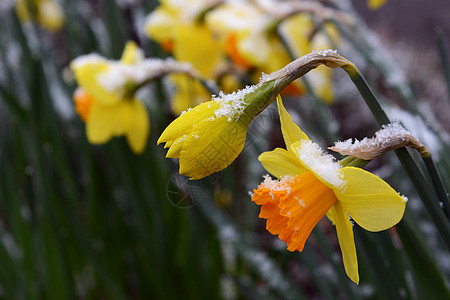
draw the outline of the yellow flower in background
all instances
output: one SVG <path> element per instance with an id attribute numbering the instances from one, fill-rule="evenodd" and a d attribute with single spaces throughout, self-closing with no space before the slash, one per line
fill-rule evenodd
<path id="1" fill-rule="evenodd" d="M 323 24 L 323 28 L 318 32 L 311 15 L 303 14 L 298 14 L 285 19 L 279 26 L 279 32 L 294 56 L 299 57 L 316 50 L 323 50 L 335 47 L 330 42 L 330 38 L 335 43 L 339 43 L 339 34 L 337 28 L 332 24 L 327 22 Z M 332 103 L 333 97 L 332 70 L 324 66 L 320 66 L 315 70 L 305 76 L 309 81 L 316 95 L 326 103 Z"/>
<path id="2" fill-rule="evenodd" d="M 386 0 L 369 0 L 367 1 L 367 5 L 370 9 L 374 10 L 378 9 L 382 6 L 388 1 Z"/>
<path id="3" fill-rule="evenodd" d="M 371 231 L 379 231 L 387 229 L 398 223 L 401 219 L 405 210 L 406 200 L 381 179 L 371 173 L 356 167 L 343 167 L 330 155 L 324 154 L 322 149 L 308 138 L 306 134 L 296 125 L 292 121 L 279 98 L 277 102 L 279 110 L 282 131 L 287 150 L 278 148 L 270 152 L 266 152 L 260 155 L 259 159 L 266 170 L 280 180 L 273 180 L 267 175 L 265 179 L 255 191 L 251 200 L 261 206 L 260 218 L 267 219 L 266 229 L 287 243 L 288 250 L 293 251 L 297 250 L 302 251 L 305 243 L 312 230 L 322 217 L 326 214 L 335 225 L 343 259 L 344 267 L 349 278 L 359 284 L 358 266 L 352 226 L 349 216 L 364 229 Z"/>
<path id="4" fill-rule="evenodd" d="M 171 95 L 172 111 L 175 115 L 180 115 L 184 111 L 190 108 L 190 107 L 198 105 L 202 103 L 207 99 L 209 100 L 211 96 L 210 92 L 206 89 L 200 81 L 196 79 L 190 77 L 185 74 L 172 74 L 168 76 L 169 81 L 174 85 L 173 89 L 173 95 Z"/>
<path id="5" fill-rule="evenodd" d="M 217 34 L 225 37 L 231 45 L 228 46 L 228 55 L 235 61 L 240 61 L 239 65 L 250 65 L 260 69 L 263 72 L 270 73 L 281 68 L 292 60 L 289 56 L 281 41 L 276 34 L 275 29 L 275 19 L 267 14 L 253 3 L 242 1 L 232 1 L 223 3 L 206 14 L 205 20 L 209 27 Z M 233 47 L 232 43 L 236 44 Z"/>
<path id="6" fill-rule="evenodd" d="M 149 38 L 163 45 L 163 47 L 171 52 L 176 60 L 191 63 L 195 69 L 199 71 L 201 75 L 207 78 L 214 78 L 219 70 L 226 64 L 223 52 L 224 41 L 214 35 L 208 27 L 200 20 L 201 14 L 211 6 L 215 1 L 196 0 L 174 1 L 165 0 L 148 16 L 144 29 Z"/>
<path id="7" fill-rule="evenodd" d="M 143 104 L 134 97 L 134 88 L 143 81 L 135 79 L 139 70 L 133 67 L 143 60 L 143 53 L 133 42 L 129 42 L 126 46 L 120 62 L 110 61 L 98 55 L 93 54 L 79 57 L 72 62 L 71 66 L 79 86 L 78 90 L 74 96 L 77 111 L 86 123 L 86 132 L 88 141 L 93 144 L 103 144 L 107 142 L 114 136 L 126 136 L 127 141 L 134 153 L 139 154 L 145 149 L 150 127 L 148 114 Z"/>
<path id="8" fill-rule="evenodd" d="M 214 79 L 221 73 L 227 64 L 224 53 L 225 41 L 211 31 L 201 19 L 202 14 L 218 1 L 192 0 L 179 1 L 169 0 L 162 0 L 160 6 L 155 9 L 147 18 L 145 26 L 145 31 L 149 38 L 156 41 L 166 50 L 170 52 L 177 61 L 191 63 L 194 68 L 199 71 L 200 75 L 208 79 Z M 186 88 L 184 82 L 190 79 L 183 79 L 178 76 L 172 79 L 176 89 L 176 101 L 173 105 L 173 111 L 176 114 L 193 106 L 210 99 L 210 95 L 200 84 L 196 83 L 194 88 L 198 93 L 197 97 L 192 97 L 192 90 Z"/>
<path id="9" fill-rule="evenodd" d="M 32 19 L 30 16 L 30 12 L 38 23 L 43 27 L 50 31 L 54 32 L 60 30 L 64 24 L 65 18 L 64 13 L 61 7 L 57 1 L 47 0 L 15 0 L 15 9 L 19 19 L 23 22 L 28 22 Z"/>
<path id="10" fill-rule="evenodd" d="M 310 15 L 306 14 L 298 14 L 279 20 L 259 7 L 257 2 L 234 1 L 221 4 L 206 14 L 206 23 L 215 33 L 225 36 L 227 40 L 226 52 L 233 62 L 245 69 L 256 68 L 259 72 L 270 73 L 280 69 L 293 60 L 289 52 L 296 58 L 304 55 L 314 50 L 321 50 L 331 48 L 328 37 L 332 38 L 335 43 L 338 39 L 338 33 L 332 24 L 324 23 L 323 29 L 318 30 Z M 333 99 L 331 69 L 324 67 L 320 67 L 306 76 L 316 95 L 327 103 L 331 103 Z M 301 81 L 296 81 L 283 93 L 301 94 L 306 90 Z M 269 3 L 271 1 L 265 3 L 276 9 L 277 2 Z"/>
<path id="11" fill-rule="evenodd" d="M 272 102 L 274 97 L 272 93 L 275 81 L 248 87 L 240 91 L 229 94 L 221 94 L 210 101 L 201 104 L 183 113 L 165 129 L 158 140 L 158 144 L 165 143 L 165 148 L 169 148 L 166 157 L 171 158 L 179 158 L 179 173 L 194 179 L 199 179 L 224 169 L 233 162 L 242 151 L 248 127 L 253 118 Z"/>

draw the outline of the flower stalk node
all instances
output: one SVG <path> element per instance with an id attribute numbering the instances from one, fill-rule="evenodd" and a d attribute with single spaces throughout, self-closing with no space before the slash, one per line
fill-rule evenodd
<path id="1" fill-rule="evenodd" d="M 362 141 L 350 139 L 344 141 L 336 142 L 334 146 L 327 149 L 340 153 L 340 154 L 344 155 L 352 156 L 364 160 L 371 160 L 381 156 L 389 151 L 398 149 L 407 146 L 418 151 L 422 157 L 429 157 L 430 153 L 427 147 L 422 144 L 419 140 L 410 134 L 410 132 L 405 129 L 398 123 L 391 123 L 393 124 L 383 125 L 381 129 L 375 133 L 374 137 L 370 138 L 364 138 Z"/>

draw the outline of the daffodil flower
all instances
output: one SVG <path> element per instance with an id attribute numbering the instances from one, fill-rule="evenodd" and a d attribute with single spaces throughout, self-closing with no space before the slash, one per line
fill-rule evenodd
<path id="1" fill-rule="evenodd" d="M 230 94 L 220 93 L 219 97 L 213 97 L 213 100 L 202 104 L 183 113 L 166 128 L 159 138 L 158 143 L 166 143 L 165 148 L 170 147 L 166 157 L 173 158 L 179 158 L 180 174 L 188 176 L 192 179 L 199 179 L 224 169 L 235 160 L 243 148 L 248 127 L 253 118 L 274 101 L 276 96 L 294 80 L 320 65 L 325 65 L 331 68 L 346 66 L 351 62 L 339 56 L 334 50 L 327 50 L 311 53 L 292 62 L 283 68 L 271 74 L 262 76 L 258 84 Z"/>
<path id="2" fill-rule="evenodd" d="M 227 37 L 227 53 L 235 64 L 241 65 L 245 70 L 253 67 L 263 73 L 271 73 L 283 67 L 292 60 L 290 53 L 297 58 L 315 50 L 321 50 L 331 48 L 327 36 L 331 36 L 336 42 L 337 30 L 329 24 L 324 25 L 325 31 L 318 31 L 311 17 L 307 14 L 301 13 L 281 19 L 267 11 L 276 10 L 281 4 L 277 1 L 265 1 L 264 3 L 239 1 L 225 1 L 207 14 L 205 19 L 209 27 L 216 33 Z M 317 70 L 307 75 L 312 88 L 319 97 L 327 103 L 332 102 L 333 98 L 331 70 L 320 66 Z M 295 81 L 291 87 L 283 92 L 294 91 L 297 95 L 304 92 L 305 88 L 301 82 Z M 265 4 L 269 6 L 264 8 L 260 4 Z"/>
<path id="3" fill-rule="evenodd" d="M 148 15 L 144 30 L 148 37 L 157 42 L 166 50 L 173 55 L 176 60 L 182 62 L 189 62 L 199 73 L 203 78 L 213 79 L 218 77 L 226 67 L 227 64 L 224 52 L 225 40 L 212 32 L 212 31 L 201 19 L 202 14 L 218 1 L 192 0 L 182 1 L 162 0 L 160 5 L 153 12 Z M 183 78 L 183 74 L 178 76 L 170 76 L 169 78 L 175 86 L 174 102 L 172 106 L 174 113 L 176 114 L 198 104 L 209 100 L 210 96 L 208 92 L 201 84 L 193 83 L 191 89 L 186 88 L 185 82 L 191 80 L 188 78 Z M 193 93 L 198 94 L 193 98 Z"/>
<path id="4" fill-rule="evenodd" d="M 279 27 L 279 33 L 294 56 L 299 57 L 309 53 L 314 50 L 324 50 L 332 47 L 329 41 L 331 38 L 335 44 L 339 41 L 339 34 L 336 27 L 332 24 L 327 22 L 323 24 L 322 30 L 317 30 L 313 19 L 308 14 L 297 14 L 282 21 Z M 320 66 L 315 71 L 305 75 L 309 81 L 313 90 L 317 96 L 326 103 L 333 103 L 333 95 L 332 70 L 324 66 Z"/>
<path id="5" fill-rule="evenodd" d="M 149 75 L 144 73 L 140 74 L 137 64 L 143 61 L 143 53 L 134 43 L 130 42 L 125 49 L 120 62 L 110 61 L 98 55 L 93 54 L 77 58 L 71 63 L 71 67 L 74 72 L 79 88 L 74 97 L 77 110 L 86 123 L 86 132 L 88 141 L 93 144 L 103 144 L 107 142 L 114 136 L 125 136 L 133 152 L 140 154 L 145 148 L 150 128 L 148 114 L 143 104 L 134 97 L 133 89 L 146 80 Z"/>
<path id="6" fill-rule="evenodd" d="M 207 14 L 205 20 L 209 27 L 219 35 L 227 37 L 228 43 L 235 43 L 228 46 L 228 53 L 233 60 L 243 66 L 250 65 L 259 68 L 263 72 L 270 73 L 281 68 L 291 61 L 289 55 L 278 36 L 276 35 L 275 26 L 276 19 L 266 13 L 253 3 L 245 1 L 225 1 Z"/>
<path id="7" fill-rule="evenodd" d="M 191 179 L 200 179 L 211 174 L 222 170 L 234 161 L 243 149 L 248 127 L 253 118 L 272 102 L 275 97 L 274 86 L 277 80 L 269 81 L 255 86 L 250 86 L 240 91 L 229 94 L 222 93 L 217 97 L 213 97 L 212 101 L 205 102 L 183 113 L 166 128 L 158 140 L 158 144 L 165 143 L 165 148 L 169 148 L 166 157 L 171 158 L 179 158 L 180 174 L 191 177 Z"/>
<path id="8" fill-rule="evenodd" d="M 29 13 L 32 13 L 37 22 L 46 29 L 50 31 L 57 31 L 61 29 L 64 23 L 65 19 L 64 13 L 61 7 L 57 1 L 47 0 L 15 0 L 15 9 L 18 16 L 21 22 L 29 22 L 31 18 Z"/>
<path id="9" fill-rule="evenodd" d="M 330 155 L 325 154 L 317 144 L 311 141 L 305 133 L 293 123 L 279 98 L 277 102 L 280 116 L 282 131 L 287 150 L 278 148 L 270 152 L 266 152 L 260 155 L 259 159 L 266 170 L 280 180 L 272 180 L 268 174 L 265 179 L 254 192 L 252 199 L 256 204 L 261 205 L 261 211 L 259 217 L 267 220 L 266 229 L 287 243 L 288 250 L 293 251 L 297 250 L 302 251 L 306 241 L 312 230 L 322 217 L 326 214 L 336 227 L 337 234 L 342 254 L 345 271 L 352 281 L 359 283 L 358 266 L 352 224 L 349 217 L 363 228 L 370 231 L 379 231 L 387 229 L 398 223 L 402 218 L 407 200 L 401 196 L 384 181 L 371 173 L 359 168 L 347 166 L 342 166 Z"/>

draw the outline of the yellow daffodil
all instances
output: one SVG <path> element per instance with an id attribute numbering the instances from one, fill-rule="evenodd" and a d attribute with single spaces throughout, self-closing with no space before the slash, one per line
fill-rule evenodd
<path id="1" fill-rule="evenodd" d="M 281 41 L 275 32 L 275 19 L 267 14 L 253 3 L 244 1 L 232 1 L 223 3 L 211 11 L 206 16 L 206 22 L 210 28 L 220 36 L 225 36 L 228 42 L 227 49 L 228 55 L 241 66 L 252 66 L 261 69 L 262 72 L 270 73 L 279 69 L 291 61 L 289 56 Z"/>
<path id="2" fill-rule="evenodd" d="M 287 150 L 278 148 L 270 152 L 266 152 L 260 155 L 259 159 L 266 170 L 280 180 L 272 180 L 268 174 L 265 179 L 255 191 L 251 200 L 261 206 L 260 218 L 267 219 L 267 230 L 287 243 L 288 250 L 293 251 L 297 250 L 302 251 L 305 243 L 312 230 L 322 217 L 326 214 L 335 225 L 343 259 L 344 266 L 347 274 L 352 281 L 359 283 L 358 266 L 352 226 L 349 216 L 363 228 L 370 231 L 379 231 L 387 229 L 398 223 L 402 217 L 405 209 L 406 199 L 401 196 L 380 178 L 362 169 L 348 166 L 343 167 L 330 155 L 324 154 L 321 148 L 313 142 L 295 125 L 282 104 L 281 99 L 277 99 L 283 135 L 286 144 Z"/>
<path id="3" fill-rule="evenodd" d="M 57 1 L 47 0 L 34 0 L 30 1 L 24 0 L 15 0 L 15 9 L 19 19 L 23 22 L 27 22 L 31 20 L 30 12 L 36 20 L 41 26 L 50 31 L 57 31 L 61 29 L 64 23 L 65 18 L 64 13 L 61 7 Z"/>
<path id="4" fill-rule="evenodd" d="M 234 161 L 243 148 L 248 127 L 253 118 L 274 100 L 273 90 L 276 80 L 248 87 L 243 90 L 226 95 L 222 93 L 211 101 L 199 105 L 183 113 L 166 128 L 159 138 L 158 143 L 166 143 L 165 148 L 169 147 L 166 157 L 171 158 L 179 158 L 180 174 L 191 177 L 191 179 L 200 179 L 211 174 L 222 170 Z"/>
<path id="5" fill-rule="evenodd" d="M 294 56 L 299 57 L 309 53 L 314 50 L 323 50 L 333 48 L 329 41 L 331 38 L 335 44 L 339 39 L 339 35 L 335 26 L 329 23 L 324 23 L 322 30 L 316 32 L 316 27 L 312 18 L 306 14 L 297 14 L 284 20 L 279 27 L 279 32 Z M 333 99 L 332 70 L 324 66 L 320 66 L 315 71 L 308 74 L 306 76 L 310 83 L 313 90 L 318 97 L 326 103 L 331 103 Z"/>
<path id="6" fill-rule="evenodd" d="M 80 57 L 71 62 L 71 67 L 75 74 L 79 87 L 74 96 L 77 111 L 86 123 L 86 132 L 88 141 L 93 144 L 104 144 L 114 136 L 125 135 L 129 144 L 134 153 L 141 153 L 145 148 L 149 132 L 149 117 L 143 104 L 134 97 L 134 89 L 147 78 L 146 74 L 140 74 L 137 64 L 143 60 L 143 52 L 131 41 L 126 47 L 120 62 L 110 61 L 98 55 L 93 54 Z"/>
<path id="7" fill-rule="evenodd" d="M 159 43 L 166 50 L 170 52 L 177 61 L 191 63 L 201 76 L 208 79 L 214 79 L 222 72 L 226 65 L 226 61 L 224 51 L 225 41 L 221 38 L 213 33 L 209 27 L 201 20 L 202 14 L 218 1 L 192 0 L 179 1 L 169 0 L 162 0 L 160 6 L 155 9 L 147 18 L 145 26 L 145 31 L 148 36 Z M 182 79 L 178 75 L 173 81 L 175 87 L 176 93 L 174 97 L 177 101 L 173 105 L 174 113 L 178 113 L 180 109 L 184 110 L 190 107 L 209 100 L 210 95 L 204 87 L 197 83 L 195 89 L 198 93 L 197 97 L 192 97 L 192 90 L 186 89 L 184 82 L 189 79 Z"/>
<path id="8" fill-rule="evenodd" d="M 278 4 L 274 1 L 271 5 L 269 1 L 265 3 L 271 7 L 263 10 L 257 2 L 234 1 L 223 3 L 208 13 L 205 18 L 208 26 L 218 34 L 226 36 L 227 42 L 226 53 L 234 63 L 246 69 L 255 68 L 261 72 L 268 73 L 274 72 L 289 63 L 292 59 L 289 52 L 296 57 L 302 56 L 314 50 L 321 50 L 331 48 L 327 38 L 331 36 L 336 43 L 338 32 L 331 24 L 325 23 L 324 30 L 318 31 L 311 17 L 306 14 L 296 14 L 281 20 L 268 13 L 267 10 L 276 9 Z M 317 96 L 327 103 L 332 102 L 333 98 L 331 70 L 325 67 L 321 67 L 307 75 L 312 88 Z M 306 89 L 300 81 L 295 81 L 293 85 L 282 92 L 293 94 L 302 94 Z"/>

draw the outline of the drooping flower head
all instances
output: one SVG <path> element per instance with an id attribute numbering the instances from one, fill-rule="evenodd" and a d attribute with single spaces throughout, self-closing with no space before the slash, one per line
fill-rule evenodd
<path id="1" fill-rule="evenodd" d="M 349 216 L 364 229 L 371 231 L 380 231 L 390 228 L 400 221 L 404 212 L 406 200 L 381 179 L 371 173 L 359 168 L 347 166 L 341 166 L 331 155 L 325 154 L 319 146 L 308 138 L 292 120 L 283 106 L 280 97 L 277 101 L 279 110 L 283 136 L 288 150 L 278 148 L 270 152 L 266 152 L 260 155 L 259 159 L 266 170 L 279 179 L 273 181 L 268 174 L 265 179 L 255 191 L 251 200 L 262 207 L 259 217 L 267 220 L 266 227 L 268 231 L 287 243 L 288 250 L 293 251 L 297 250 L 302 251 L 306 241 L 312 230 L 322 217 L 326 214 L 335 225 L 342 254 L 345 270 L 350 279 L 357 283 L 359 282 L 358 266 L 352 226 Z"/>
<path id="2" fill-rule="evenodd" d="M 187 76 L 195 77 L 195 71 L 190 64 L 177 62 L 172 59 L 160 59 L 152 58 L 144 59 L 143 51 L 133 42 L 129 42 L 126 46 L 120 61 L 114 61 L 106 59 L 96 54 L 85 55 L 77 58 L 71 63 L 71 67 L 75 74 L 79 87 L 74 96 L 77 111 L 86 122 L 86 131 L 88 142 L 95 144 L 104 144 L 114 136 L 125 136 L 132 150 L 137 154 L 143 151 L 147 142 L 150 127 L 148 114 L 144 106 L 136 97 L 136 93 L 139 88 L 152 80 L 176 73 L 183 73 Z"/>
<path id="3" fill-rule="evenodd" d="M 180 174 L 191 177 L 191 179 L 200 179 L 211 174 L 222 170 L 234 161 L 243 149 L 248 127 L 253 118 L 272 102 L 275 97 L 274 86 L 277 81 L 270 81 L 253 86 L 249 86 L 241 91 L 230 94 L 220 93 L 219 97 L 214 96 L 212 100 L 201 104 L 183 113 L 166 128 L 159 138 L 158 143 L 165 143 L 165 148 L 169 147 L 166 157 L 171 158 L 179 158 Z"/>
<path id="4" fill-rule="evenodd" d="M 271 74 L 262 76 L 258 84 L 230 94 L 221 93 L 218 98 L 213 96 L 213 100 L 202 104 L 182 114 L 169 125 L 160 136 L 158 143 L 166 143 L 165 148 L 170 147 L 166 157 L 179 158 L 180 173 L 196 180 L 222 170 L 232 163 L 243 149 L 247 129 L 252 119 L 273 102 L 278 94 L 294 80 L 320 65 L 325 65 L 331 68 L 346 66 L 350 62 L 331 50 L 325 50 L 308 54 L 292 62 L 283 68 Z"/>
<path id="5" fill-rule="evenodd" d="M 149 132 L 149 116 L 144 106 L 135 96 L 135 91 L 138 86 L 153 76 L 154 68 L 150 67 L 151 62 L 144 60 L 143 53 L 134 42 L 129 42 L 126 46 L 120 62 L 108 60 L 96 54 L 85 55 L 77 58 L 71 64 L 71 68 L 74 72 L 79 87 L 74 96 L 77 112 L 86 123 L 86 132 L 88 141 L 93 144 L 104 144 L 114 136 L 125 136 L 134 153 L 141 153 L 145 148 Z M 158 64 L 159 60 L 154 62 Z"/>

